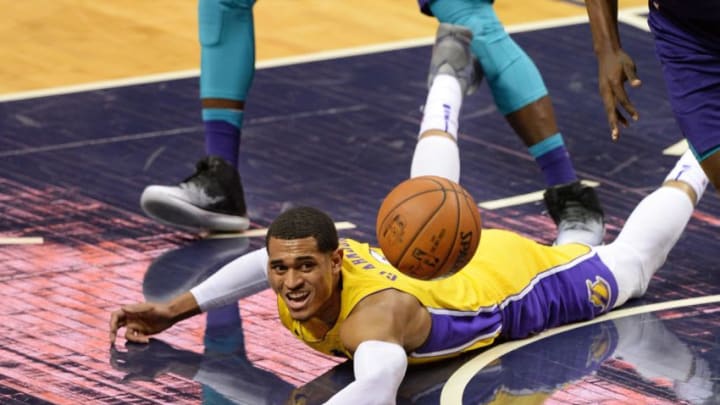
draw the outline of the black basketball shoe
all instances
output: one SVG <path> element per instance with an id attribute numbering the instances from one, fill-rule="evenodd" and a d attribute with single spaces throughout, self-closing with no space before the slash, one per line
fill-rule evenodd
<path id="1" fill-rule="evenodd" d="M 605 231 L 604 220 L 604 215 L 595 191 L 592 187 L 583 185 L 579 180 L 571 183 L 555 186 L 547 189 L 544 194 L 544 200 L 550 215 L 558 227 L 558 236 L 554 243 L 556 245 L 578 242 L 593 246 L 602 244 Z"/>
<path id="2" fill-rule="evenodd" d="M 141 207 L 147 215 L 163 223 L 183 229 L 197 231 L 229 232 L 246 230 L 249 226 L 241 179 L 236 169 L 220 157 L 210 156 L 198 161 L 195 173 L 176 186 L 151 185 L 145 188 L 141 197 Z"/>

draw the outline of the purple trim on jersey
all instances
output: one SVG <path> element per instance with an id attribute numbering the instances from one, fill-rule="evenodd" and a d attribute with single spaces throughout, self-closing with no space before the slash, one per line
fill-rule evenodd
<path id="1" fill-rule="evenodd" d="M 431 331 L 428 338 L 422 346 L 413 352 L 411 356 L 417 358 L 435 356 L 459 352 L 478 341 L 496 336 L 502 327 L 502 320 L 498 308 L 494 306 L 490 311 L 472 315 L 468 315 L 460 311 L 456 314 L 452 314 L 447 311 L 440 313 L 435 313 L 430 309 L 432 321 Z"/>
<path id="2" fill-rule="evenodd" d="M 438 356 L 460 352 L 478 341 L 500 335 L 504 338 L 515 339 L 524 338 L 549 328 L 573 322 L 592 319 L 612 308 L 615 304 L 618 288 L 613 275 L 595 252 L 580 257 L 572 262 L 544 271 L 531 280 L 527 287 L 517 294 L 508 297 L 498 305 L 479 309 L 473 312 L 428 308 L 432 318 L 431 331 L 425 343 L 410 355 L 415 358 Z"/>
<path id="3" fill-rule="evenodd" d="M 656 52 L 662 66 L 672 108 L 679 126 L 698 157 L 702 160 L 717 150 L 720 145 L 720 36 L 711 38 L 691 32 L 682 27 L 663 13 L 651 8 L 648 23 L 655 37 Z M 720 20 L 716 26 L 720 29 Z"/>

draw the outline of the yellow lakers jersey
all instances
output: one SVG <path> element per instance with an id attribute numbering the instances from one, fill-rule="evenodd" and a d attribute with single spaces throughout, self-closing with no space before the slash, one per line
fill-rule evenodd
<path id="1" fill-rule="evenodd" d="M 410 363 L 415 363 L 444 358 L 492 344 L 499 335 L 510 338 L 523 337 L 555 325 L 594 316 L 609 309 L 616 287 L 610 273 L 588 246 L 577 244 L 549 247 L 514 233 L 500 230 L 484 230 L 478 249 L 466 267 L 447 278 L 426 281 L 413 278 L 402 273 L 389 264 L 379 249 L 350 239 L 340 240 L 343 249 L 341 311 L 335 325 L 323 336 L 316 336 L 300 322 L 293 320 L 282 299 L 278 298 L 278 307 L 281 321 L 293 334 L 311 347 L 326 354 L 352 357 L 339 339 L 340 327 L 357 303 L 366 297 L 379 291 L 392 288 L 415 296 L 430 312 L 432 319 L 431 333 L 424 345 L 409 354 Z M 585 279 L 596 280 L 597 275 L 607 284 L 607 296 L 605 302 L 601 299 L 590 300 Z M 606 307 L 597 307 L 596 302 Z"/>

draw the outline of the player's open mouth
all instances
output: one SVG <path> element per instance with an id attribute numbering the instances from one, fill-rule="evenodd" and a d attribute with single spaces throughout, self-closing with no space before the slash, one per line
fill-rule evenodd
<path id="1" fill-rule="evenodd" d="M 285 294 L 286 299 L 286 303 L 290 309 L 295 310 L 299 310 L 306 306 L 307 302 L 309 301 L 310 293 L 306 291 L 301 292 L 290 292 Z"/>

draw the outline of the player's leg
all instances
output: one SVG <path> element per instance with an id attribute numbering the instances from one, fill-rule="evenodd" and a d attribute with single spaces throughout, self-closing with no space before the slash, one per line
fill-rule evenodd
<path id="1" fill-rule="evenodd" d="M 472 33 L 464 27 L 441 24 L 438 29 L 430 65 L 428 80 L 429 88 L 418 138 L 411 166 L 411 177 L 426 175 L 436 175 L 458 182 L 460 173 L 459 151 L 457 144 L 459 112 L 462 104 L 463 95 L 473 91 L 480 80 L 480 74 L 469 49 Z"/>
<path id="2" fill-rule="evenodd" d="M 700 163 L 716 190 L 720 190 L 720 151 L 716 151 L 711 154 L 706 156 Z"/>
<path id="3" fill-rule="evenodd" d="M 720 44 L 717 40 L 690 33 L 651 7 L 648 23 L 655 37 L 656 52 L 662 66 L 671 105 L 678 123 L 692 150 L 716 189 L 720 191 L 720 124 Z"/>
<path id="4" fill-rule="evenodd" d="M 252 6 L 255 0 L 199 0 L 198 7 L 199 37 L 201 48 L 201 63 L 200 90 L 207 157 L 198 162 L 196 172 L 177 186 L 150 186 L 145 189 L 141 198 L 141 205 L 148 215 L 165 223 L 187 229 L 218 231 L 236 231 L 247 229 L 249 225 L 241 181 L 237 170 L 244 103 L 254 75 L 255 53 Z"/>
<path id="5" fill-rule="evenodd" d="M 652 277 L 664 262 L 670 250 L 675 244 L 682 233 L 693 212 L 694 207 L 706 188 L 708 180 L 694 156 L 688 151 L 678 161 L 666 178 L 662 186 L 644 198 L 632 212 L 615 241 L 607 245 L 597 248 L 598 255 L 615 276 L 619 291 L 615 306 L 621 305 L 629 299 L 642 296 L 645 292 Z"/>
<path id="6" fill-rule="evenodd" d="M 558 129 L 551 100 L 537 67 L 525 52 L 509 36 L 498 19 L 489 0 L 474 1 L 470 0 L 434 0 L 429 3 L 430 10 L 440 21 L 466 26 L 473 31 L 472 51 L 480 63 L 498 108 L 526 145 L 542 171 L 549 188 L 545 200 L 552 218 L 558 225 L 558 237 L 555 243 L 581 242 L 592 245 L 601 244 L 604 233 L 603 214 L 593 189 L 579 183 L 561 134 Z"/>

